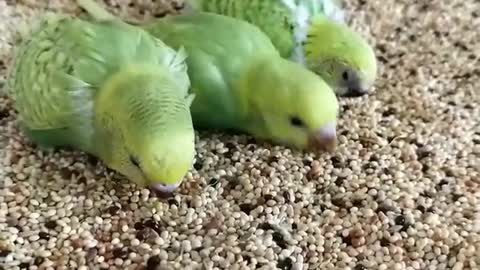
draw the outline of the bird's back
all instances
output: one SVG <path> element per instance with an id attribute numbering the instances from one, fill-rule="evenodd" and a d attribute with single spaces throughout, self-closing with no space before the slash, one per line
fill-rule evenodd
<path id="1" fill-rule="evenodd" d="M 40 22 L 18 46 L 13 64 L 11 68 L 8 84 L 15 106 L 18 111 L 21 125 L 28 136 L 36 142 L 45 146 L 59 146 L 68 145 L 77 147 L 88 151 L 94 134 L 93 119 L 96 92 L 100 89 L 106 79 L 124 65 L 139 63 L 157 63 L 161 62 L 153 52 L 158 51 L 158 47 L 146 33 L 129 26 L 114 25 L 116 22 L 103 22 L 93 23 L 61 15 L 49 15 Z"/>
<path id="2" fill-rule="evenodd" d="M 188 71 L 195 96 L 191 109 L 196 127 L 221 128 L 231 128 L 232 123 L 235 123 L 238 110 L 236 100 L 233 93 L 236 81 L 244 70 L 247 64 L 263 53 L 279 54 L 267 36 L 256 27 L 244 21 L 211 13 L 197 13 L 193 14 L 169 16 L 156 21 L 145 28 L 168 45 L 176 49 L 185 47 L 187 54 Z"/>

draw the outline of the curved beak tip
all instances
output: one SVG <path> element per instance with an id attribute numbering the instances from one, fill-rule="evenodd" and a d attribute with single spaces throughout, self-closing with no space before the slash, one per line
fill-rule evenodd
<path id="1" fill-rule="evenodd" d="M 348 97 L 361 97 L 368 94 L 368 90 L 359 88 L 351 88 L 350 90 L 349 88 L 345 96 Z"/>
<path id="2" fill-rule="evenodd" d="M 318 141 L 316 147 L 314 147 L 318 150 L 328 152 L 334 152 L 337 146 L 337 140 L 334 138 L 330 138 L 328 139 L 324 139 L 320 141 Z"/>
<path id="3" fill-rule="evenodd" d="M 172 184 L 168 184 L 154 183 L 156 184 L 151 184 L 150 187 L 152 189 L 157 193 L 164 195 L 168 195 L 173 193 L 173 191 L 177 189 L 179 187 L 180 183 Z"/>
<path id="4" fill-rule="evenodd" d="M 328 124 L 314 132 L 310 137 L 309 139 L 309 143 L 310 147 L 314 148 L 314 149 L 323 151 L 332 152 L 336 149 L 337 145 L 337 141 L 336 126 L 333 122 L 332 124 Z"/>

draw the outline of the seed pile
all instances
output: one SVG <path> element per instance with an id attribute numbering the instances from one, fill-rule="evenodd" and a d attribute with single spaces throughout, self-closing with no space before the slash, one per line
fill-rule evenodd
<path id="1" fill-rule="evenodd" d="M 256 142 L 248 136 L 204 133 L 197 133 L 197 159 L 179 193 L 168 199 L 157 198 L 146 189 L 142 190 L 107 169 L 100 163 L 84 154 L 69 150 L 42 152 L 24 138 L 18 129 L 15 110 L 3 91 L 0 100 L 0 269 L 201 269 L 342 269 L 349 270 L 480 269 L 480 130 L 479 115 L 480 1 L 411 1 L 351 0 L 346 7 L 353 26 L 360 31 L 374 44 L 379 58 L 380 72 L 375 93 L 368 97 L 352 100 L 342 99 L 342 114 L 340 122 L 340 146 L 336 153 L 317 156 L 298 153 L 287 148 Z M 21 20 L 49 9 L 79 14 L 79 10 L 69 1 L 26 1 L 0 1 L 0 84 L 10 62 L 16 28 Z M 182 5 L 166 1 L 143 1 L 109 0 L 110 10 L 123 16 L 154 17 L 178 9 Z"/>

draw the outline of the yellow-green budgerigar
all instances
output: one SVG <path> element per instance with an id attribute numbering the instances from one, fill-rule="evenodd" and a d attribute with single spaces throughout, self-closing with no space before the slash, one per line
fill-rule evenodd
<path id="1" fill-rule="evenodd" d="M 143 28 L 173 48 L 185 47 L 188 55 L 187 62 L 189 75 L 195 97 L 191 109 L 194 126 L 200 129 L 235 130 L 251 134 L 258 139 L 262 139 L 303 149 L 314 150 L 334 150 L 336 141 L 336 125 L 338 106 L 335 93 L 319 76 L 298 64 L 281 57 L 267 36 L 257 27 L 245 21 L 217 14 L 200 12 L 195 14 L 167 16 L 142 25 Z M 89 14 L 98 19 L 114 19 L 114 16 L 91 0 L 76 0 Z"/>
<path id="2" fill-rule="evenodd" d="M 338 96 L 355 97 L 363 96 L 369 92 L 377 76 L 377 63 L 373 49 L 363 37 L 346 24 L 344 12 L 338 0 L 187 0 L 187 8 L 190 12 L 200 11 L 216 13 L 248 21 L 257 26 L 268 35 L 282 56 L 291 60 L 302 64 L 321 76 L 335 91 Z"/>
<path id="3" fill-rule="evenodd" d="M 97 156 L 109 167 L 118 171 L 141 186 L 150 187 L 158 191 L 171 193 L 179 184 L 192 165 L 195 153 L 193 124 L 189 109 L 193 96 L 188 93 L 190 83 L 185 62 L 186 55 L 184 50 L 176 51 L 137 27 L 112 21 L 90 22 L 59 14 L 47 14 L 22 40 L 17 50 L 8 81 L 11 96 L 19 115 L 20 125 L 27 137 L 44 149 L 63 147 L 71 147 Z"/>

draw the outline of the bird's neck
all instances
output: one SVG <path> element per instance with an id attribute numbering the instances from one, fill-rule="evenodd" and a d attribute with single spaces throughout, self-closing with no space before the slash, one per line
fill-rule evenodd
<path id="1" fill-rule="evenodd" d="M 235 97 L 238 102 L 238 115 L 236 123 L 236 128 L 257 135 L 266 135 L 266 123 L 264 118 L 265 114 L 264 102 L 268 102 L 269 96 L 275 94 L 275 90 L 271 80 L 275 80 L 277 72 L 274 62 L 279 55 L 274 53 L 263 53 L 251 58 L 254 59 L 248 63 L 234 85 L 234 91 Z"/>

